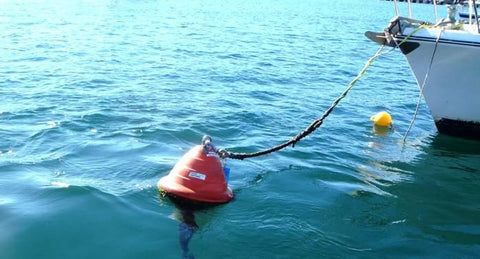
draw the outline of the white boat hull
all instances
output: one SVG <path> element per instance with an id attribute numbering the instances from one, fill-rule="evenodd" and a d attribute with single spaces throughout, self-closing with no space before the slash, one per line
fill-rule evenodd
<path id="1" fill-rule="evenodd" d="M 428 71 L 428 76 L 423 89 L 424 97 L 438 129 L 442 133 L 470 138 L 480 138 L 480 72 L 477 68 L 480 60 L 480 35 L 465 34 L 460 31 L 442 31 L 437 28 L 421 29 L 406 40 L 408 43 L 401 47 L 416 78 L 419 88 L 421 88 Z M 443 33 L 437 43 L 436 43 L 439 33 Z M 405 37 L 399 36 L 400 41 Z M 411 33 L 406 30 L 405 35 Z M 433 54 L 436 46 L 436 50 L 434 56 Z"/>
<path id="2" fill-rule="evenodd" d="M 439 132 L 451 135 L 467 138 L 480 139 L 480 72 L 478 68 L 480 63 L 480 34 L 477 27 L 465 23 L 461 28 L 451 28 L 455 24 L 450 22 L 445 25 L 432 25 L 421 21 L 400 17 L 395 17 L 383 33 L 366 32 L 365 35 L 374 42 L 400 48 L 402 52 L 406 57 L 426 101 Z"/>

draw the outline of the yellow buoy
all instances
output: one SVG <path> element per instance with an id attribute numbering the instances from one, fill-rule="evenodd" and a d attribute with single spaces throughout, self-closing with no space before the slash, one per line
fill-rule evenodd
<path id="1" fill-rule="evenodd" d="M 391 126 L 393 123 L 392 119 L 389 113 L 382 111 L 370 117 L 370 120 L 373 121 L 376 126 L 380 126 L 385 127 Z"/>

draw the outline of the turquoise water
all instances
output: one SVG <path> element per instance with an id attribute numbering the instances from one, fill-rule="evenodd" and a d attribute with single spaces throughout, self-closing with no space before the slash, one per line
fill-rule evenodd
<path id="1" fill-rule="evenodd" d="M 378 47 L 363 36 L 365 30 L 381 31 L 395 14 L 392 3 L 373 0 L 313 1 L 146 1 L 53 1 L 4 1 L 0 5 L 0 258 L 181 258 L 184 254 L 179 241 L 190 230 L 189 255 L 198 258 L 386 258 L 394 257 L 473 258 L 480 256 L 480 142 L 439 135 L 424 102 L 405 144 L 401 141 L 412 117 L 418 97 L 416 84 L 403 56 L 397 51 L 379 58 L 317 131 L 291 148 L 262 157 L 241 161 L 226 161 L 231 169 L 230 184 L 236 196 L 231 203 L 188 213 L 157 193 L 156 184 L 188 149 L 199 143 L 204 134 L 210 134 L 217 146 L 240 152 L 250 152 L 276 145 L 294 136 L 320 115 L 344 89 Z M 396 131 L 383 133 L 374 131 L 368 117 L 383 109 L 392 113 Z M 414 9 L 414 14 L 429 17 L 432 6 L 422 5 Z M 407 5 L 400 5 L 404 14 Z"/>

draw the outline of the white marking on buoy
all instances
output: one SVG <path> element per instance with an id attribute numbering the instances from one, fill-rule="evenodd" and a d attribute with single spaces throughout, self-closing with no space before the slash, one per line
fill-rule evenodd
<path id="1" fill-rule="evenodd" d="M 218 154 L 215 152 L 210 152 L 205 155 L 208 157 L 218 157 Z"/>
<path id="2" fill-rule="evenodd" d="M 206 175 L 204 174 L 203 174 L 196 172 L 192 171 L 190 172 L 189 172 L 188 176 L 194 178 L 199 179 L 204 181 L 206 179 Z"/>

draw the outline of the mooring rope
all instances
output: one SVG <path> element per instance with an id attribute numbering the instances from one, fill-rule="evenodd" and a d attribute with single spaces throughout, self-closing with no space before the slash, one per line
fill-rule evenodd
<path id="1" fill-rule="evenodd" d="M 344 91 L 332 104 L 324 113 L 320 118 L 314 121 L 306 128 L 301 132 L 294 137 L 287 141 L 283 143 L 273 147 L 261 151 L 250 153 L 236 153 L 228 151 L 224 149 L 218 150 L 218 153 L 221 158 L 230 158 L 235 159 L 242 160 L 246 158 L 250 158 L 265 155 L 280 150 L 290 145 L 294 147 L 296 143 L 313 132 L 319 127 L 321 126 L 325 118 L 330 115 L 333 110 L 338 104 L 347 94 L 357 81 L 362 77 L 373 62 L 377 58 L 383 54 L 382 51 L 385 45 L 381 45 L 377 51 L 365 64 L 363 68 L 354 79 L 350 82 L 348 86 Z"/>
<path id="2" fill-rule="evenodd" d="M 356 77 L 352 80 L 344 91 L 332 104 L 324 113 L 320 118 L 312 122 L 308 127 L 291 139 L 281 144 L 261 151 L 249 153 L 237 153 L 222 149 L 217 150 L 218 155 L 223 159 L 228 158 L 242 160 L 246 158 L 250 158 L 264 155 L 278 151 L 290 145 L 294 147 L 296 143 L 310 134 L 323 124 L 324 119 L 329 116 L 332 111 L 347 94 L 356 83 L 365 73 L 375 59 L 382 55 L 390 52 L 404 43 L 412 36 L 422 29 L 432 25 L 424 22 L 410 33 L 399 43 L 392 37 L 393 40 L 396 46 L 390 50 L 383 53 L 381 53 L 386 44 L 382 44 L 377 51 L 365 64 Z M 424 90 L 437 48 L 440 37 L 445 28 L 442 28 L 436 40 L 435 45 L 427 72 L 422 85 L 419 98 L 413 118 L 403 140 L 404 143 L 412 127 L 419 109 Z"/>

